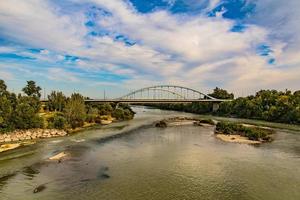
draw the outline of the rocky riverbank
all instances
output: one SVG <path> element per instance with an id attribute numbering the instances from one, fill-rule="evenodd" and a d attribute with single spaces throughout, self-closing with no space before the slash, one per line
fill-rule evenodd
<path id="1" fill-rule="evenodd" d="M 63 130 L 51 129 L 31 129 L 27 130 L 16 130 L 12 132 L 3 134 L 0 134 L 0 144 L 3 143 L 17 142 L 21 141 L 38 139 L 45 138 L 58 137 L 67 135 L 67 132 Z"/>

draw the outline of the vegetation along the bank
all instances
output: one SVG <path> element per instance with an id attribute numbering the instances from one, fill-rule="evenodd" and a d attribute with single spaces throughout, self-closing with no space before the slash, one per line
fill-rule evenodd
<path id="1" fill-rule="evenodd" d="M 225 90 L 219 88 L 215 88 L 212 94 L 208 94 L 211 96 L 220 99 L 232 99 L 232 101 L 223 102 L 219 104 L 219 109 L 213 112 L 213 103 L 207 103 L 177 104 L 153 104 L 152 106 L 162 109 L 182 111 L 200 114 L 211 114 L 221 116 L 263 120 L 273 122 L 277 122 L 293 124 L 300 124 L 300 90 L 293 92 L 288 90 L 284 91 L 268 90 L 262 90 L 253 95 L 245 97 L 241 97 L 234 99 L 234 95 L 230 93 Z"/>
<path id="2" fill-rule="evenodd" d="M 243 124 L 236 123 L 230 122 L 218 122 L 216 126 L 215 132 L 216 134 L 235 135 L 239 135 L 245 137 L 246 137 L 251 140 L 266 142 L 267 141 L 271 141 L 272 139 L 271 135 L 274 133 L 274 130 L 267 128 L 258 127 L 254 126 L 250 126 L 250 127 Z"/>
<path id="3" fill-rule="evenodd" d="M 7 90 L 7 86 L 3 80 L 0 80 L 0 134 L 2 133 L 11 132 L 17 129 L 25 130 L 37 128 L 60 129 L 70 130 L 89 125 L 96 124 L 107 124 L 114 120 L 122 120 L 133 119 L 134 113 L 128 105 L 122 105 L 93 103 L 85 103 L 84 101 L 85 97 L 77 93 L 72 94 L 70 97 L 66 97 L 62 92 L 54 91 L 48 96 L 48 103 L 41 103 L 40 99 L 41 95 L 41 87 L 37 86 L 34 81 L 27 81 L 27 85 L 22 90 L 24 94 L 16 94 Z"/>

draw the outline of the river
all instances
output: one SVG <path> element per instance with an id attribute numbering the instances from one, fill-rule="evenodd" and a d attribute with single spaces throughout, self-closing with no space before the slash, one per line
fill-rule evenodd
<path id="1" fill-rule="evenodd" d="M 98 129 L 85 131 L 66 137 L 43 140 L 37 144 L 10 151 L 0 154 L 0 200 L 67 199 L 136 200 L 185 200 L 198 200 L 203 199 L 216 200 L 220 199 L 229 200 L 260 200 L 293 200 L 300 199 L 300 133 L 277 130 L 274 141 L 256 146 L 243 144 L 226 143 L 217 139 L 213 136 L 214 127 L 184 126 L 169 127 L 165 129 L 156 128 L 152 125 L 154 121 L 173 116 L 192 116 L 191 114 L 135 107 L 136 115 L 133 120 L 111 124 Z M 49 157 L 62 151 L 69 153 L 70 158 L 61 162 L 46 161 Z M 33 194 L 34 189 L 41 185 L 42 191 Z"/>

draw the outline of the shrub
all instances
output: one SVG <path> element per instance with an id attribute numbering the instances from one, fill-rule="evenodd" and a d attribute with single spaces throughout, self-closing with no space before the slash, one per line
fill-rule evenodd
<path id="1" fill-rule="evenodd" d="M 275 132 L 274 131 L 270 129 L 266 129 L 257 127 L 246 127 L 241 124 L 229 122 L 218 122 L 216 126 L 216 133 L 229 134 L 236 134 L 247 137 L 248 138 L 251 140 L 258 140 L 262 139 L 263 140 L 268 141 L 271 139 L 269 135 L 273 134 Z"/>
<path id="2" fill-rule="evenodd" d="M 65 117 L 60 113 L 56 113 L 55 115 L 47 119 L 48 123 L 48 124 L 47 128 L 64 129 L 66 127 L 67 121 Z"/>

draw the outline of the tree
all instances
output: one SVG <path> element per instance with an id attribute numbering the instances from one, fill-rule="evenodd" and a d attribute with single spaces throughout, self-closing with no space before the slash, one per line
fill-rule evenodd
<path id="1" fill-rule="evenodd" d="M 7 95 L 8 93 L 6 84 L 5 84 L 4 80 L 0 80 L 0 96 Z"/>
<path id="2" fill-rule="evenodd" d="M 67 99 L 62 92 L 56 91 L 52 91 L 50 95 L 48 95 L 48 98 L 47 107 L 49 110 L 50 111 L 57 111 L 62 112 L 65 107 Z"/>
<path id="3" fill-rule="evenodd" d="M 113 109 L 114 108 L 110 105 L 112 104 L 106 103 L 102 104 L 98 104 L 98 108 L 100 116 L 101 115 L 108 115 L 112 113 Z"/>
<path id="4" fill-rule="evenodd" d="M 70 99 L 68 99 L 64 112 L 67 120 L 73 129 L 74 128 L 78 127 L 83 126 L 86 116 L 86 112 L 84 100 L 83 96 L 77 93 L 73 93 L 75 94 L 72 94 Z"/>
<path id="5" fill-rule="evenodd" d="M 32 81 L 27 81 L 27 84 L 22 90 L 27 96 L 34 97 L 39 99 L 41 96 L 41 92 L 40 94 L 41 88 L 42 87 L 36 86 L 36 83 L 35 82 L 31 80 Z"/>
<path id="6" fill-rule="evenodd" d="M 41 88 L 38 86 L 35 85 L 37 84 L 33 81 L 27 81 L 27 85 L 21 90 L 27 95 L 27 102 L 34 108 L 35 112 L 38 112 L 40 109 L 41 104 L 39 100 L 41 96 L 41 92 L 40 94 Z"/>
<path id="7" fill-rule="evenodd" d="M 15 128 L 20 129 L 38 128 L 42 128 L 44 123 L 42 118 L 38 116 L 36 109 L 31 105 L 32 103 L 32 98 L 24 96 L 19 96 L 16 108 L 14 112 L 13 119 Z"/>
<path id="8" fill-rule="evenodd" d="M 212 91 L 214 92 L 208 95 L 211 96 L 215 98 L 222 99 L 234 99 L 234 95 L 233 93 L 229 93 L 227 90 L 221 89 L 217 87 Z"/>
<path id="9" fill-rule="evenodd" d="M 1 132 L 7 131 L 13 129 L 13 125 L 11 122 L 13 111 L 13 107 L 12 103 L 10 99 L 10 94 L 6 89 L 8 88 L 3 80 L 0 80 L 0 132 L 3 131 Z"/>

